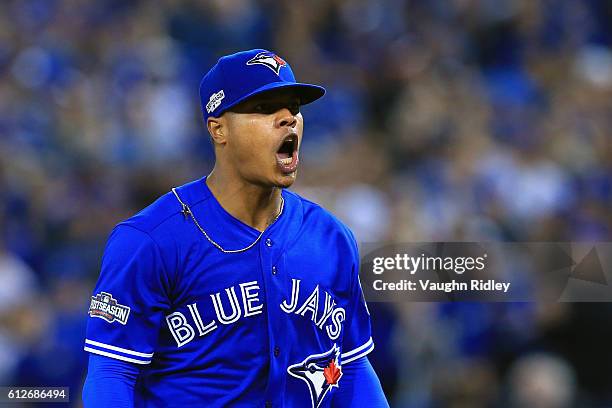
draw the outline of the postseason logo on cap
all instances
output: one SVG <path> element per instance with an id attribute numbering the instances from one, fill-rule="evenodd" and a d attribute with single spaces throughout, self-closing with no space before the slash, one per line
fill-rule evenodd
<path id="1" fill-rule="evenodd" d="M 246 65 L 253 65 L 257 64 L 266 66 L 273 71 L 278 76 L 281 68 L 286 66 L 287 64 L 282 58 L 277 55 L 270 52 L 261 52 L 254 57 L 247 61 Z"/>
<path id="2" fill-rule="evenodd" d="M 224 90 L 219 90 L 221 91 L 212 94 L 206 106 L 206 109 L 209 114 L 219 107 L 222 101 L 225 97 Z"/>

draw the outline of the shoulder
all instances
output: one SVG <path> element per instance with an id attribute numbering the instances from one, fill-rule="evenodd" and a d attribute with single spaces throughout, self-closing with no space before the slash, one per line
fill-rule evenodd
<path id="1" fill-rule="evenodd" d="M 151 234 L 160 228 L 162 229 L 170 223 L 173 217 L 179 216 L 181 211 L 181 205 L 171 191 L 166 193 L 149 205 L 130 217 L 120 222 L 117 226 L 128 226 L 147 234 Z"/>
<path id="2" fill-rule="evenodd" d="M 313 226 L 328 233 L 338 234 L 347 240 L 352 246 L 356 246 L 356 240 L 350 228 L 328 210 L 324 208 L 319 204 L 305 198 L 294 192 L 287 190 L 287 194 L 295 200 L 298 201 L 302 208 L 303 212 L 303 224 Z"/>
<path id="3" fill-rule="evenodd" d="M 161 196 L 151 204 L 132 216 L 118 223 L 114 228 L 109 237 L 104 251 L 103 262 L 108 265 L 128 264 L 137 258 L 141 262 L 153 263 L 159 261 L 156 265 L 160 266 L 170 274 L 176 273 L 181 251 L 181 245 L 185 245 L 185 238 L 194 233 L 185 221 L 181 205 L 174 193 L 171 190 Z M 206 199 L 197 190 L 202 188 L 199 180 L 175 188 L 182 199 L 192 205 L 197 204 L 201 200 Z"/>
<path id="4" fill-rule="evenodd" d="M 169 195 L 165 194 L 153 203 L 129 218 L 118 223 L 113 229 L 107 241 L 103 257 L 103 270 L 105 266 L 131 265 L 136 258 L 140 264 L 154 264 L 159 257 L 173 259 L 168 257 L 175 252 L 175 245 L 171 235 L 162 233 L 173 216 L 180 215 L 179 210 L 172 207 Z"/>
<path id="5" fill-rule="evenodd" d="M 174 217 L 180 216 L 181 207 L 175 198 L 173 199 L 173 194 L 170 192 L 163 195 L 151 204 L 132 216 L 118 223 L 111 234 L 110 240 L 115 240 L 120 239 L 124 241 L 132 239 L 136 240 L 140 237 L 141 240 L 159 245 L 160 241 L 164 242 L 164 236 L 166 236 Z"/>
<path id="6" fill-rule="evenodd" d="M 117 235 L 122 235 L 127 237 L 136 235 L 147 236 L 153 242 L 162 247 L 172 246 L 173 238 L 184 233 L 181 229 L 186 224 L 183 223 L 184 217 L 181 204 L 172 190 L 170 190 L 152 203 L 132 216 L 118 223 L 111 234 L 111 238 Z M 206 196 L 200 196 L 196 190 L 201 189 L 200 180 L 196 180 L 176 188 L 177 192 L 183 200 L 187 201 L 186 197 L 190 198 L 188 201 L 191 206 L 197 204 L 198 196 L 206 200 Z"/>
<path id="7" fill-rule="evenodd" d="M 160 230 L 166 233 L 171 228 L 175 220 L 183 217 L 181 204 L 172 189 L 161 196 L 151 204 L 129 218 L 119 223 L 118 225 L 130 226 L 145 233 L 153 234 Z M 202 180 L 196 180 L 175 188 L 182 200 L 188 202 L 192 207 L 198 203 L 198 199 L 202 200 L 207 198 L 207 195 L 200 194 Z"/>

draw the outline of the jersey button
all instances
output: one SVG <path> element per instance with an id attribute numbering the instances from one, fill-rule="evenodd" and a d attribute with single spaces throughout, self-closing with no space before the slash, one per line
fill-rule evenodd
<path id="1" fill-rule="evenodd" d="M 274 356 L 277 357 L 278 357 L 280 353 L 280 349 L 279 347 L 275 347 L 274 350 Z"/>
<path id="2" fill-rule="evenodd" d="M 265 242 L 266 246 L 271 247 L 273 245 L 273 241 L 269 238 L 267 238 Z"/>
<path id="3" fill-rule="evenodd" d="M 277 271 L 276 266 L 273 266 L 272 269 L 272 274 L 275 275 L 276 275 Z"/>

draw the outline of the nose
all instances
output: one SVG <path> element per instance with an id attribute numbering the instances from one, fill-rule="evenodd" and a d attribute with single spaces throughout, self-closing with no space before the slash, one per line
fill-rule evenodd
<path id="1" fill-rule="evenodd" d="M 277 113 L 276 123 L 277 127 L 290 127 L 292 128 L 296 126 L 297 122 L 297 118 L 291 112 L 288 108 L 281 108 Z"/>

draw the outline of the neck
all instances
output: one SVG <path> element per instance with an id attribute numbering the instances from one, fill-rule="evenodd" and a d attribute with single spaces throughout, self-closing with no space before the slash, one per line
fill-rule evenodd
<path id="1" fill-rule="evenodd" d="M 222 172 L 215 168 L 206 179 L 207 184 L 212 193 L 223 208 L 230 214 L 244 223 L 260 231 L 264 231 L 268 226 L 278 216 L 281 206 L 281 189 L 274 187 L 264 187 L 250 183 L 248 181 L 234 177 L 229 177 Z"/>

